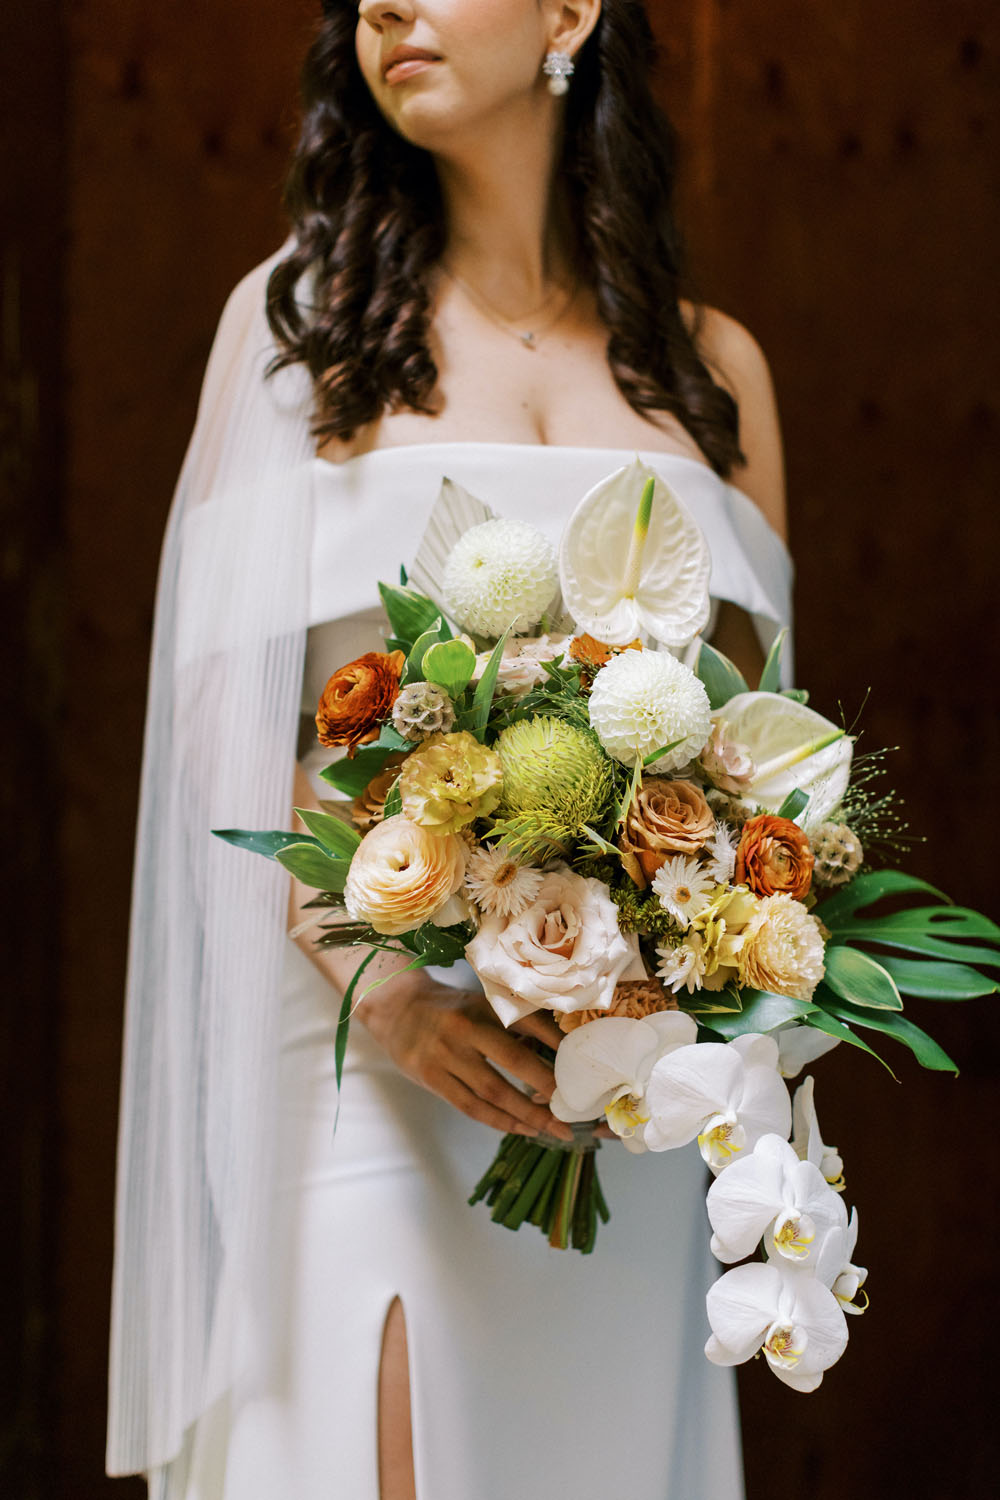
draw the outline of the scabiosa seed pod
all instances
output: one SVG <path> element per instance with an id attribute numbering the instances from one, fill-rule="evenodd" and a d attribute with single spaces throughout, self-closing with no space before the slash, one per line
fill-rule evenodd
<path id="1" fill-rule="evenodd" d="M 454 706 L 448 694 L 437 684 L 421 681 L 411 683 L 401 690 L 393 706 L 392 723 L 397 732 L 410 741 L 419 742 L 436 733 L 447 733 L 452 727 L 455 720 Z"/>
<path id="2" fill-rule="evenodd" d="M 819 825 L 811 834 L 810 842 L 815 859 L 813 878 L 819 885 L 834 886 L 846 883 L 859 869 L 863 861 L 863 848 L 859 839 L 846 824 L 828 821 Z"/>

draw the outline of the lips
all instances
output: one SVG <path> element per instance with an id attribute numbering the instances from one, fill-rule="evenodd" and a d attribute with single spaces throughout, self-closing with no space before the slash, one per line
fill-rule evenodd
<path id="1" fill-rule="evenodd" d="M 387 82 L 401 79 L 420 70 L 420 65 L 440 61 L 440 56 L 426 49 L 405 45 L 400 45 L 390 50 L 382 63 L 382 74 Z"/>

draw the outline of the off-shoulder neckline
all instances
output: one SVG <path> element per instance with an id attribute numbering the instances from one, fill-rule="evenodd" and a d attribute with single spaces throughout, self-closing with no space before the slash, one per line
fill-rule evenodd
<path id="1" fill-rule="evenodd" d="M 643 449 L 586 445 L 545 444 L 457 440 L 442 440 L 425 443 L 390 445 L 376 448 L 336 461 L 314 455 L 314 464 L 335 473 L 389 454 L 412 455 L 417 452 L 426 453 L 463 450 L 536 453 L 545 452 L 556 454 L 604 454 L 618 458 L 638 457 L 653 464 L 666 460 L 683 464 L 703 471 L 746 506 L 780 546 L 785 555 L 789 556 L 787 544 L 755 501 L 742 489 L 719 476 L 706 462 L 672 450 Z"/>

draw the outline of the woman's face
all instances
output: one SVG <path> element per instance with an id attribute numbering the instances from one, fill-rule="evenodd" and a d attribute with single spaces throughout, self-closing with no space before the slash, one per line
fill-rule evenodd
<path id="1" fill-rule="evenodd" d="M 399 133 L 417 145 L 433 150 L 444 149 L 457 132 L 474 130 L 537 92 L 545 98 L 541 65 L 550 41 L 551 7 L 542 0 L 360 0 L 355 48 L 360 69 L 381 112 Z"/>

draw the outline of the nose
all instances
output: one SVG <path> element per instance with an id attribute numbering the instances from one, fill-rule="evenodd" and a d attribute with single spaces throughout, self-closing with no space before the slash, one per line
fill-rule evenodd
<path id="1" fill-rule="evenodd" d="M 390 24 L 403 24 L 412 21 L 414 17 L 414 6 L 407 0 L 361 0 L 359 7 L 359 19 L 367 23 L 376 31 L 381 33 Z"/>

